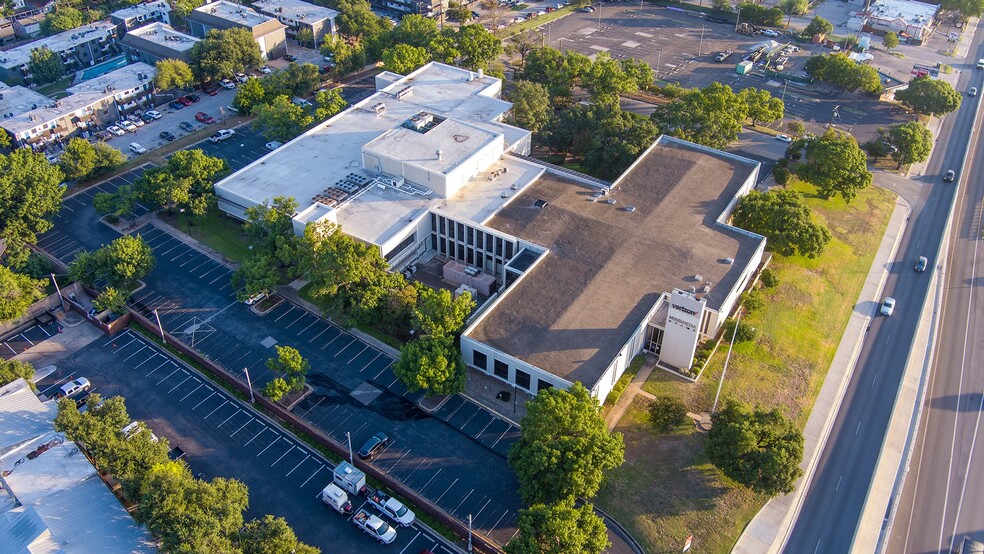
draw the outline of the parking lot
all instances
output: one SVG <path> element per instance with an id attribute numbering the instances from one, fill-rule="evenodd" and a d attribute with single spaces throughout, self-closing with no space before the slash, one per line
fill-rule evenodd
<path id="1" fill-rule="evenodd" d="M 125 397 L 130 417 L 145 421 L 152 430 L 186 451 L 189 468 L 204 480 L 220 476 L 241 480 L 250 488 L 250 500 L 246 518 L 256 518 L 268 513 L 285 517 L 302 541 L 320 547 L 323 552 L 418 552 L 426 548 L 441 554 L 456 552 L 418 524 L 398 530 L 396 543 L 381 547 L 344 517 L 327 508 L 318 497 L 321 490 L 330 481 L 333 464 L 305 444 L 285 433 L 275 424 L 175 360 L 138 334 L 126 331 L 113 338 L 101 337 L 73 355 L 58 362 L 59 370 L 39 382 L 39 390 L 50 393 L 64 382 L 84 376 L 104 398 L 117 395 Z M 356 510 L 364 503 L 364 497 L 352 498 Z"/>
<path id="2" fill-rule="evenodd" d="M 48 339 L 59 330 L 59 324 L 53 321 L 44 325 L 37 323 L 24 329 L 13 332 L 0 339 L 0 359 L 8 360 L 28 349 Z"/>

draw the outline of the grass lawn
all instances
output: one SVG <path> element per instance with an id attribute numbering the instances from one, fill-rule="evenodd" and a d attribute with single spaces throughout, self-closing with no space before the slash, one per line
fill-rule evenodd
<path id="1" fill-rule="evenodd" d="M 49 97 L 56 93 L 65 91 L 71 85 L 75 75 L 71 75 L 39 87 L 35 90 L 39 93 Z"/>
<path id="2" fill-rule="evenodd" d="M 758 341 L 736 345 L 721 396 L 783 409 L 802 429 L 843 333 L 894 206 L 895 194 L 871 186 L 848 204 L 839 198 L 824 201 L 816 197 L 812 186 L 797 182 L 793 187 L 803 193 L 818 219 L 825 221 L 834 237 L 823 255 L 816 259 L 776 256 L 770 267 L 780 283 L 775 289 L 764 291 L 765 306 L 743 319 L 760 330 Z M 701 552 L 727 552 L 767 498 L 727 484 L 725 478 L 705 460 L 703 434 L 692 431 L 671 435 L 656 436 L 645 420 L 644 404 L 635 402 L 617 428 L 626 435 L 626 465 L 611 473 L 596 502 L 627 527 L 648 552 L 668 552 L 679 548 L 688 533 L 693 533 Z M 691 384 L 657 369 L 642 388 L 655 395 L 672 395 L 681 398 L 692 412 L 710 411 L 728 348 L 720 348 L 712 359 L 699 383 Z"/>
<path id="3" fill-rule="evenodd" d="M 573 6 L 567 6 L 520 23 L 513 24 L 498 30 L 495 34 L 504 40 L 529 29 L 534 29 L 560 18 L 574 13 L 575 9 Z"/>
<path id="4" fill-rule="evenodd" d="M 187 234 L 233 261 L 240 264 L 248 254 L 249 250 L 242 232 L 242 223 L 218 211 L 213 211 L 200 218 L 190 217 L 185 214 L 177 213 L 169 215 L 165 212 L 161 213 L 160 217 L 176 229 Z"/>

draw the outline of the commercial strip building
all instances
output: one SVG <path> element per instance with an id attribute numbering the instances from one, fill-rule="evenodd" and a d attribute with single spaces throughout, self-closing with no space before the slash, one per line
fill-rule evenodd
<path id="1" fill-rule="evenodd" d="M 867 12 L 859 15 L 863 20 L 863 29 L 881 35 L 887 32 L 893 32 L 898 34 L 901 42 L 920 45 L 930 36 L 936 24 L 935 18 L 940 5 L 926 3 L 913 0 L 877 0 L 872 2 Z"/>
<path id="2" fill-rule="evenodd" d="M 443 23 L 446 16 L 449 5 L 449 0 L 378 0 L 374 3 L 381 8 L 397 11 L 402 14 L 416 14 L 436 18 Z M 466 5 L 470 2 L 462 2 Z"/>
<path id="3" fill-rule="evenodd" d="M 462 354 L 468 365 L 530 392 L 580 381 L 602 401 L 634 355 L 648 349 L 667 368 L 689 368 L 699 341 L 715 335 L 763 258 L 765 238 L 726 224 L 738 199 L 753 187 L 759 172 L 758 162 L 662 136 L 619 179 L 610 184 L 525 157 L 530 147 L 530 132 L 501 122 L 511 104 L 500 99 L 501 80 L 433 62 L 405 77 L 385 73 L 378 76 L 376 93 L 215 185 L 220 208 L 241 219 L 245 209 L 283 195 L 295 197 L 300 207 L 293 221 L 298 234 L 312 221 L 336 222 L 346 234 L 377 247 L 393 269 L 412 273 L 421 266 L 438 264 L 444 287 L 473 293 L 480 305 L 461 337 Z"/>
<path id="4" fill-rule="evenodd" d="M 259 13 L 248 7 L 223 0 L 218 0 L 199 7 L 192 11 L 186 20 L 193 36 L 204 38 L 210 30 L 225 30 L 236 27 L 248 29 L 258 44 L 263 59 L 275 59 L 286 55 L 287 51 L 285 25 L 275 18 Z"/>
<path id="5" fill-rule="evenodd" d="M 100 21 L 47 37 L 42 41 L 37 41 L 0 52 L 0 80 L 12 84 L 30 84 L 31 78 L 29 64 L 32 50 L 44 46 L 62 58 L 67 71 L 77 70 L 94 65 L 119 53 L 116 25 L 108 21 Z"/>
<path id="6" fill-rule="evenodd" d="M 306 30 L 311 32 L 315 45 L 320 45 L 326 35 L 332 35 L 337 34 L 336 19 L 339 14 L 336 10 L 298 0 L 259 0 L 251 4 L 253 8 L 259 12 L 275 18 L 287 27 L 286 35 L 297 41 L 299 31 Z"/>
<path id="7" fill-rule="evenodd" d="M 53 429 L 53 421 L 58 412 L 56 402 L 50 401 L 42 402 L 23 378 L 0 388 L 0 517 L 0 550 L 15 554 L 48 552 L 87 554 L 94 552 L 152 553 L 158 550 L 149 532 L 136 523 L 98 475 L 96 469 L 79 450 L 78 446 Z"/>
<path id="8" fill-rule="evenodd" d="M 165 59 L 176 59 L 188 62 L 190 58 L 190 52 L 192 48 L 200 39 L 196 37 L 179 32 L 162 22 L 154 22 L 139 28 L 134 29 L 124 35 L 120 42 L 128 61 L 133 62 L 141 62 L 153 65 L 158 61 Z"/>
<path id="9" fill-rule="evenodd" d="M 153 92 L 153 79 L 157 72 L 153 66 L 143 63 L 134 63 L 101 75 L 68 88 L 69 95 L 55 101 L 21 85 L 0 88 L 0 127 L 11 136 L 13 145 L 22 146 L 42 146 L 50 141 L 65 140 L 77 133 L 87 135 L 93 126 L 106 124 L 117 120 L 141 106 L 148 103 Z"/>
<path id="10" fill-rule="evenodd" d="M 117 25 L 119 36 L 122 37 L 128 32 L 154 22 L 160 22 L 166 25 L 171 25 L 170 17 L 171 9 L 166 0 L 159 0 L 152 2 L 146 2 L 118 10 L 110 14 L 111 21 Z"/>

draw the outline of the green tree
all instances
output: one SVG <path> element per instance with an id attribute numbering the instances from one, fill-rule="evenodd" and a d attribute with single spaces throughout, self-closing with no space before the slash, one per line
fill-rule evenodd
<path id="1" fill-rule="evenodd" d="M 803 136 L 806 132 L 805 125 L 800 121 L 789 121 L 786 125 L 786 131 L 795 138 L 799 138 Z"/>
<path id="2" fill-rule="evenodd" d="M 451 337 L 457 334 L 464 325 L 466 319 L 476 305 L 470 294 L 462 294 L 456 298 L 452 296 L 450 291 L 446 289 L 435 289 L 422 285 L 418 285 L 418 303 L 413 315 L 413 324 L 419 337 Z"/>
<path id="3" fill-rule="evenodd" d="M 135 515 L 160 541 L 162 550 L 166 552 L 233 552 L 231 539 L 243 526 L 243 513 L 248 503 L 248 493 L 245 485 L 237 481 L 217 478 L 210 482 L 199 481 L 192 476 L 186 464 L 178 462 L 165 462 L 155 466 L 148 471 L 140 487 L 139 506 Z"/>
<path id="4" fill-rule="evenodd" d="M 32 381 L 34 374 L 34 368 L 30 363 L 17 360 L 0 360 L 0 388 L 20 378 L 25 379 L 33 389 L 34 385 Z"/>
<path id="5" fill-rule="evenodd" d="M 282 71 L 271 74 L 263 78 L 263 89 L 265 93 L 265 101 L 269 101 L 280 95 L 285 95 L 291 97 L 306 97 L 321 81 L 317 65 L 308 63 L 300 64 L 292 62 Z"/>
<path id="6" fill-rule="evenodd" d="M 829 230 L 822 224 L 814 222 L 809 208 L 800 194 L 796 191 L 785 189 L 777 189 L 762 193 L 753 191 L 741 199 L 732 216 L 734 225 L 742 229 L 758 233 L 767 237 L 769 249 L 781 255 L 790 256 L 797 254 L 812 258 L 822 254 L 831 237 Z"/>
<path id="7" fill-rule="evenodd" d="M 614 178 L 623 172 L 638 156 L 644 149 L 648 148 L 659 134 L 657 126 L 651 121 L 620 110 L 601 105 L 575 107 L 562 112 L 548 131 L 548 143 L 558 150 L 582 156 L 582 168 L 603 178 Z"/>
<path id="8" fill-rule="evenodd" d="M 634 92 L 638 90 L 638 80 L 626 74 L 621 63 L 611 58 L 607 52 L 600 52 L 588 70 L 581 77 L 581 85 L 590 92 L 592 102 L 613 107 L 618 107 L 620 95 L 625 92 Z"/>
<path id="9" fill-rule="evenodd" d="M 47 36 L 53 35 L 79 27 L 85 24 L 85 18 L 82 12 L 75 8 L 66 6 L 48 13 L 40 23 L 40 28 L 42 35 Z"/>
<path id="10" fill-rule="evenodd" d="M 520 80 L 515 82 L 508 99 L 513 103 L 510 114 L 510 119 L 512 123 L 522 128 L 527 129 L 534 133 L 539 133 L 551 120 L 553 113 L 548 90 L 541 84 Z"/>
<path id="11" fill-rule="evenodd" d="M 404 44 L 398 44 L 384 50 L 382 56 L 385 69 L 402 75 L 406 75 L 414 71 L 429 62 L 429 55 L 426 49 L 422 47 L 415 47 Z"/>
<path id="12" fill-rule="evenodd" d="M 5 254 L 8 265 L 15 266 L 27 259 L 29 252 L 26 246 L 37 242 L 37 235 L 47 231 L 53 226 L 49 218 L 59 211 L 65 189 L 62 183 L 64 175 L 58 166 L 50 164 L 42 153 L 35 153 L 26 148 L 20 148 L 5 156 L 0 153 L 0 238 L 6 243 L 7 249 Z"/>
<path id="13" fill-rule="evenodd" d="M 793 490 L 794 483 L 802 473 L 799 467 L 803 456 L 803 434 L 777 409 L 766 411 L 758 406 L 754 409 L 728 398 L 722 410 L 712 416 L 712 428 L 708 434 L 707 449 L 709 458 L 726 476 L 758 492 L 770 495 L 787 494 Z"/>
<path id="14" fill-rule="evenodd" d="M 205 0 L 176 0 L 172 3 L 173 15 L 179 20 L 183 20 L 188 17 L 193 10 L 205 4 Z"/>
<path id="15" fill-rule="evenodd" d="M 31 305 L 44 297 L 44 281 L 32 279 L 28 276 L 14 272 L 5 266 L 0 265 L 0 323 L 5 323 L 16 319 L 26 314 Z"/>
<path id="16" fill-rule="evenodd" d="M 687 410 L 683 401 L 676 397 L 664 395 L 657 397 L 649 403 L 648 409 L 650 421 L 656 430 L 663 433 L 669 432 L 682 425 L 688 421 Z"/>
<path id="17" fill-rule="evenodd" d="M 263 82 L 259 79 L 247 79 L 246 83 L 243 83 L 237 87 L 236 95 L 233 101 L 232 105 L 241 115 L 251 115 L 256 107 L 262 104 L 266 97 L 266 94 Z"/>
<path id="18" fill-rule="evenodd" d="M 28 64 L 32 83 L 42 85 L 56 81 L 64 75 L 66 70 L 63 62 L 60 56 L 51 51 L 47 46 L 42 46 L 32 50 Z"/>
<path id="19" fill-rule="evenodd" d="M 459 61 L 462 67 L 475 70 L 480 69 L 489 69 L 489 64 L 500 56 L 504 51 L 501 40 L 480 24 L 467 24 L 460 27 L 456 36 L 457 48 L 461 56 Z"/>
<path id="20" fill-rule="evenodd" d="M 521 67 L 525 62 L 526 56 L 532 51 L 540 47 L 544 44 L 545 38 L 542 33 L 534 29 L 525 29 L 509 38 L 509 43 L 505 48 L 506 52 L 511 55 L 513 53 L 519 54 Z"/>
<path id="21" fill-rule="evenodd" d="M 722 12 L 730 12 L 734 11 L 732 5 L 731 0 L 712 0 L 712 5 L 715 10 Z"/>
<path id="22" fill-rule="evenodd" d="M 175 89 L 182 89 L 194 83 L 194 76 L 191 68 L 185 61 L 174 59 L 163 59 L 156 62 L 155 67 L 157 72 L 154 78 L 154 85 L 158 90 L 163 91 Z"/>
<path id="23" fill-rule="evenodd" d="M 307 27 L 304 27 L 297 32 L 297 40 L 300 45 L 307 47 L 315 47 L 315 38 L 313 33 L 311 29 Z"/>
<path id="24" fill-rule="evenodd" d="M 340 36 L 326 35 L 320 51 L 323 55 L 331 57 L 335 64 L 335 70 L 338 74 L 343 75 L 362 69 L 366 65 L 368 61 L 363 45 L 360 42 L 353 46 Z"/>
<path id="25" fill-rule="evenodd" d="M 738 4 L 738 8 L 741 14 L 741 21 L 755 25 L 771 27 L 777 27 L 781 25 L 784 13 L 782 9 L 778 7 L 767 7 L 756 4 L 749 0 L 744 0 Z"/>
<path id="26" fill-rule="evenodd" d="M 899 46 L 899 38 L 897 34 L 893 32 L 886 32 L 883 38 L 883 44 L 887 51 L 893 49 Z"/>
<path id="27" fill-rule="evenodd" d="M 825 35 L 830 34 L 833 30 L 833 24 L 829 21 L 819 16 L 815 16 L 803 31 L 803 36 L 812 37 L 816 35 Z"/>
<path id="28" fill-rule="evenodd" d="M 797 167 L 797 175 L 817 187 L 819 195 L 823 198 L 830 198 L 839 193 L 848 203 L 852 200 L 858 191 L 870 185 L 873 175 L 867 170 L 867 158 L 854 137 L 849 134 L 828 130 L 824 135 L 814 140 L 809 141 L 806 147 L 806 161 Z"/>
<path id="29" fill-rule="evenodd" d="M 346 108 L 348 104 L 342 97 L 337 89 L 323 90 L 318 92 L 315 96 L 315 100 L 316 106 L 314 116 L 315 121 L 323 121 L 328 119 L 339 113 Z"/>
<path id="30" fill-rule="evenodd" d="M 292 386 L 284 378 L 276 377 L 268 382 L 264 387 L 262 393 L 271 400 L 275 402 L 278 402 L 292 392 Z"/>
<path id="31" fill-rule="evenodd" d="M 266 362 L 266 367 L 271 371 L 286 375 L 288 383 L 294 391 L 298 389 L 305 383 L 305 376 L 310 367 L 309 363 L 295 348 L 288 346 L 276 346 L 277 358 L 269 358 Z"/>
<path id="32" fill-rule="evenodd" d="M 517 79 L 525 80 L 545 85 L 556 103 L 567 104 L 571 102 L 573 88 L 579 80 L 592 67 L 592 60 L 574 51 L 564 53 L 552 48 L 538 48 L 530 51 L 525 57 L 522 71 L 517 75 Z"/>
<path id="33" fill-rule="evenodd" d="M 742 127 L 742 123 L 748 116 L 748 103 L 728 86 L 716 82 L 704 88 L 688 90 L 676 101 L 658 107 L 650 117 L 662 131 L 673 136 L 718 149 L 723 149 L 737 140 Z"/>
<path id="34" fill-rule="evenodd" d="M 282 266 L 290 266 L 296 264 L 298 254 L 297 247 L 298 240 L 294 232 L 292 216 L 297 212 L 298 204 L 292 197 L 277 196 L 267 203 L 254 206 L 246 209 L 244 213 L 246 218 L 243 228 L 248 242 L 254 247 L 254 252 L 270 255 L 271 261 Z"/>
<path id="35" fill-rule="evenodd" d="M 918 113 L 935 116 L 940 116 L 955 111 L 961 104 L 961 95 L 947 82 L 928 77 L 913 78 L 906 89 L 895 93 L 895 99 Z"/>
<path id="36" fill-rule="evenodd" d="M 126 156 L 119 150 L 102 141 L 98 141 L 92 145 L 95 158 L 95 166 L 92 172 L 90 173 L 90 177 L 107 174 L 116 170 L 126 162 Z"/>
<path id="37" fill-rule="evenodd" d="M 428 43 L 427 48 L 432 60 L 450 65 L 454 64 L 456 59 L 461 56 L 453 36 L 448 31 L 435 37 Z"/>
<path id="38" fill-rule="evenodd" d="M 471 10 L 467 7 L 458 2 L 452 0 L 449 4 L 446 13 L 448 19 L 459 22 L 463 24 L 467 23 L 472 17 Z"/>
<path id="39" fill-rule="evenodd" d="M 337 19 L 338 29 L 341 34 L 358 38 L 374 37 L 388 30 L 391 26 L 388 20 L 378 16 L 373 12 L 369 3 L 365 0 L 335 0 L 332 7 L 340 12 Z"/>
<path id="40" fill-rule="evenodd" d="M 268 253 L 254 253 L 246 257 L 240 265 L 233 273 L 231 279 L 232 286 L 238 290 L 237 299 L 241 302 L 260 294 L 268 294 L 274 291 L 280 280 L 274 258 Z"/>
<path id="41" fill-rule="evenodd" d="M 191 48 L 189 56 L 191 68 L 196 80 L 200 82 L 215 81 L 232 76 L 234 73 L 243 71 L 248 67 L 255 67 L 262 62 L 261 52 L 250 30 L 244 27 L 235 27 L 221 31 L 215 29 L 209 31 L 205 38 L 197 43 Z"/>
<path id="42" fill-rule="evenodd" d="M 835 54 L 813 56 L 806 62 L 804 70 L 814 78 L 821 80 L 847 91 L 861 90 L 870 94 L 880 93 L 883 89 L 880 76 L 873 67 L 866 65 L 860 65 L 843 53 L 833 53 Z"/>
<path id="43" fill-rule="evenodd" d="M 203 216 L 215 202 L 213 184 L 230 170 L 224 159 L 205 155 L 200 149 L 178 151 L 164 165 L 148 169 L 133 183 L 134 191 L 145 201 L 172 212 L 174 208 L 187 209 L 192 216 Z"/>
<path id="44" fill-rule="evenodd" d="M 255 519 L 250 521 L 236 534 L 235 539 L 236 546 L 245 554 L 280 554 L 284 553 L 299 554 L 318 554 L 320 550 L 300 542 L 287 522 L 283 518 L 266 515 L 261 519 Z"/>
<path id="45" fill-rule="evenodd" d="M 256 117 L 252 128 L 259 130 L 267 139 L 286 142 L 300 134 L 313 120 L 312 116 L 301 106 L 296 105 L 286 96 L 278 96 L 269 103 L 257 106 L 254 110 Z"/>
<path id="46" fill-rule="evenodd" d="M 575 508 L 572 502 L 563 502 L 555 505 L 536 504 L 520 511 L 518 526 L 518 535 L 507 544 L 505 549 L 508 554 L 601 554 L 610 546 L 604 521 L 595 513 L 592 504 L 585 504 Z"/>
<path id="47" fill-rule="evenodd" d="M 126 312 L 126 305 L 129 295 L 127 292 L 113 287 L 106 287 L 93 301 L 93 305 L 100 311 L 108 310 L 115 314 L 120 315 Z"/>
<path id="48" fill-rule="evenodd" d="M 527 412 L 521 421 L 521 439 L 512 447 L 508 458 L 519 479 L 521 497 L 529 504 L 543 503 L 547 504 L 591 498 L 598 492 L 604 471 L 620 466 L 623 462 L 624 450 L 622 435 L 609 433 L 598 403 L 581 383 L 575 382 L 568 391 L 557 388 L 545 389 L 527 403 Z"/>
<path id="49" fill-rule="evenodd" d="M 808 0 L 780 0 L 778 6 L 787 16 L 785 27 L 788 28 L 792 15 L 804 15 L 809 9 L 809 4 Z"/>
<path id="50" fill-rule="evenodd" d="M 739 95 L 745 102 L 747 106 L 747 116 L 752 120 L 753 126 L 761 122 L 771 123 L 780 120 L 784 115 L 784 105 L 783 101 L 777 98 L 773 97 L 769 91 L 750 87 L 742 90 Z"/>
<path id="51" fill-rule="evenodd" d="M 393 373 L 412 391 L 425 390 L 428 394 L 443 395 L 455 394 L 464 391 L 465 373 L 465 366 L 458 351 L 454 346 L 453 337 L 437 336 L 429 336 L 406 343 L 401 348 L 400 357 L 393 366 Z"/>
<path id="52" fill-rule="evenodd" d="M 390 45 L 396 45 L 403 44 L 411 47 L 420 48 L 424 48 L 428 46 L 432 40 L 440 34 L 436 20 L 419 14 L 408 14 L 402 18 L 399 25 L 394 27 L 388 32 L 387 41 Z"/>
<path id="53" fill-rule="evenodd" d="M 92 285 L 104 282 L 111 287 L 131 291 L 136 283 L 150 272 L 155 264 L 153 252 L 140 235 L 125 235 L 116 239 L 109 244 L 93 252 L 82 252 L 69 266 L 69 275 L 75 280 Z"/>
<path id="54" fill-rule="evenodd" d="M 95 149 L 91 143 L 84 139 L 76 137 L 69 141 L 61 155 L 59 160 L 59 164 L 66 179 L 73 180 L 81 180 L 87 177 L 92 173 L 96 166 L 96 154 Z"/>
<path id="55" fill-rule="evenodd" d="M 885 135 L 889 143 L 896 147 L 891 155 L 901 169 L 903 165 L 922 162 L 928 159 L 934 143 L 932 132 L 924 125 L 917 121 L 911 121 L 892 126 Z"/>

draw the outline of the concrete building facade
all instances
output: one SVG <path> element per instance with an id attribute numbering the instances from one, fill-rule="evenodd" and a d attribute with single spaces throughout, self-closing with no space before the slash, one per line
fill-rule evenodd
<path id="1" fill-rule="evenodd" d="M 225 30 L 237 27 L 248 29 L 259 46 L 262 58 L 266 60 L 283 57 L 287 52 L 285 25 L 275 18 L 259 13 L 248 7 L 223 0 L 218 0 L 199 7 L 192 11 L 186 20 L 193 36 L 204 38 L 210 30 Z"/>
<path id="2" fill-rule="evenodd" d="M 669 137 L 661 137 L 613 184 L 528 159 L 530 132 L 501 122 L 511 105 L 499 99 L 500 80 L 433 62 L 405 77 L 387 75 L 377 81 L 378 92 L 215 185 L 220 208 L 241 219 L 245 209 L 286 194 L 299 201 L 293 224 L 299 234 L 311 222 L 331 221 L 352 237 L 377 247 L 393 269 L 412 274 L 419 265 L 439 264 L 444 287 L 472 293 L 479 306 L 461 337 L 462 356 L 470 366 L 534 394 L 545 387 L 567 387 L 579 380 L 602 402 L 636 353 L 651 351 L 666 368 L 689 369 L 698 343 L 715 335 L 762 260 L 766 239 L 727 224 L 736 202 L 754 186 L 760 169 L 757 162 Z"/>
<path id="3" fill-rule="evenodd" d="M 251 4 L 253 8 L 261 13 L 277 19 L 286 26 L 286 35 L 294 40 L 298 40 L 298 33 L 304 30 L 310 31 L 315 45 L 320 45 L 326 35 L 332 35 L 337 34 L 336 19 L 339 14 L 336 10 L 316 5 L 300 0 L 259 0 Z"/>

